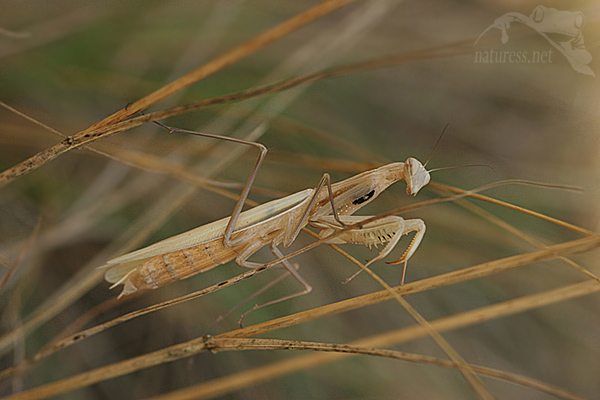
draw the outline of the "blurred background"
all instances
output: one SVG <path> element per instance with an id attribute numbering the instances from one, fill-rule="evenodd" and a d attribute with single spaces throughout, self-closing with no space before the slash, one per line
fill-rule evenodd
<path id="1" fill-rule="evenodd" d="M 513 178 L 580 187 L 580 192 L 511 185 L 495 188 L 486 194 L 597 232 L 599 223 L 600 170 L 598 122 L 600 5 L 597 1 L 377 1 L 355 2 L 292 33 L 153 107 L 154 111 L 235 92 L 297 76 L 400 54 L 412 55 L 408 62 L 319 81 L 283 92 L 208 108 L 165 120 L 171 126 L 245 138 L 263 123 L 267 129 L 257 140 L 270 150 L 250 198 L 263 202 L 316 185 L 325 171 L 338 181 L 375 166 L 413 156 L 425 162 L 445 124 L 450 125 L 427 168 L 474 164 L 489 165 L 435 172 L 431 180 L 466 189 Z M 33 354 L 66 329 L 101 323 L 129 311 L 205 287 L 245 271 L 233 262 L 94 314 L 95 307 L 118 295 L 105 281 L 85 281 L 106 259 L 229 215 L 235 202 L 164 173 L 171 166 L 187 166 L 199 175 L 229 182 L 245 182 L 256 157 L 252 151 L 240 152 L 211 140 L 167 132 L 149 124 L 95 143 L 91 149 L 75 150 L 0 188 L 0 279 L 16 262 L 19 266 L 0 295 L 2 333 L 13 332 L 37 314 L 58 304 L 68 290 L 79 288 L 81 292 L 23 338 L 0 361 L 3 369 Z M 43 2 L 0 1 L 0 101 L 66 135 L 72 135 L 259 34 L 320 2 L 253 1 L 161 1 Z M 599 294 L 593 294 L 443 334 L 467 361 L 549 382 L 588 399 L 600 393 Z M 207 334 L 231 331 L 247 304 L 215 326 L 216 319 L 279 275 L 280 271 L 269 271 L 217 293 L 131 321 L 53 355 L 16 379 L 2 383 L 3 395 L 47 383 Z M 252 386 L 222 397 L 235 399 L 304 398 L 470 398 L 475 396 L 458 371 L 379 358 L 353 357 Z M 535 249 L 514 235 L 453 203 L 406 212 L 405 218 L 422 218 L 427 225 L 426 237 L 409 264 L 407 278 L 410 282 Z M 405 297 L 428 321 L 590 279 L 564 262 L 552 261 Z M 143 398 L 300 355 L 295 353 L 246 351 L 199 355 L 107 381 L 67 394 L 61 398 Z M 248 325 L 382 289 L 364 273 L 345 286 L 340 283 L 356 271 L 354 264 L 324 245 L 295 258 L 303 277 L 314 286 L 313 293 L 249 314 Z M 272 333 L 268 337 L 344 343 L 415 324 L 398 303 L 390 301 Z M 5 170 L 61 140 L 60 136 L 3 107 L 0 111 L 0 170 Z M 512 210 L 479 202 L 480 207 L 548 245 L 578 238 L 582 235 Z M 404 183 L 397 183 L 359 214 L 372 215 L 440 195 L 426 188 L 415 198 L 406 197 Z M 546 399 L 551 395 L 487 378 L 484 383 L 499 398 Z M 403 351 L 446 357 L 430 338 L 422 338 L 394 348 Z M 300 289 L 290 278 L 250 303 L 267 301 Z M 401 269 L 378 262 L 372 269 L 392 286 L 400 284 Z M 590 272 L 598 274 L 597 250 L 571 257 Z M 373 257 L 376 250 L 347 245 L 342 247 L 361 261 Z M 302 234 L 287 253 L 314 241 Z M 396 260 L 410 240 L 404 238 L 388 260 Z M 494 58 L 499 51 L 513 52 L 525 58 Z M 267 250 L 254 256 L 255 261 L 272 259 Z"/>

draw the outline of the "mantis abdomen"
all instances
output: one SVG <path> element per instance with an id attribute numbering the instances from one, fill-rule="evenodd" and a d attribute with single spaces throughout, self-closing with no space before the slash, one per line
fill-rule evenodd
<path id="1" fill-rule="evenodd" d="M 174 281 L 188 278 L 198 273 L 203 272 L 230 261 L 238 255 L 233 249 L 224 247 L 222 237 L 196 246 L 152 257 L 145 260 L 136 268 L 131 270 L 123 281 L 124 287 L 120 296 L 126 295 L 141 290 L 155 289 Z"/>

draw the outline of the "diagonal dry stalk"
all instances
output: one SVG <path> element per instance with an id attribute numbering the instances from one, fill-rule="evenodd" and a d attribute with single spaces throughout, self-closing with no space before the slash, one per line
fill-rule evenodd
<path id="1" fill-rule="evenodd" d="M 475 214 L 479 215 L 489 221 L 507 231 L 539 248 L 546 248 L 549 247 L 536 239 L 515 228 L 509 224 L 479 207 L 466 201 L 458 199 L 457 204 Z M 547 216 L 543 216 L 543 218 L 556 224 L 589 236 L 593 236 L 597 234 L 586 229 L 569 224 Z M 600 282 L 600 277 L 599 277 L 568 258 L 560 256 L 559 259 L 590 278 Z M 452 193 L 461 193 L 462 191 L 445 185 L 434 183 L 431 188 L 439 189 L 441 192 Z M 518 206 L 510 205 L 517 210 L 533 216 L 540 217 L 539 213 L 532 212 L 529 210 L 524 210 Z M 491 198 L 484 196 L 479 198 L 487 201 Z M 505 206 L 504 202 L 496 203 Z"/>
<path id="2" fill-rule="evenodd" d="M 24 363 L 26 365 L 39 360 L 61 349 L 107 329 L 108 328 L 136 317 L 195 298 L 238 282 L 242 279 L 252 276 L 267 269 L 271 265 L 276 263 L 280 260 L 276 260 L 263 267 L 250 271 L 235 278 L 218 284 L 204 290 L 200 291 L 169 301 L 152 306 L 145 309 L 133 312 L 124 316 L 87 330 L 73 335 L 51 346 L 47 349 L 37 354 L 31 362 Z M 407 303 L 387 286 L 388 293 L 403 305 L 424 328 L 432 335 L 432 330 L 424 319 Z M 400 291 L 407 293 L 415 293 L 424 289 L 418 289 L 411 291 L 410 284 L 404 287 L 405 291 Z M 465 195 L 474 195 L 472 191 L 461 191 L 454 189 L 455 192 L 461 192 L 460 198 Z M 307 247 L 289 255 L 285 258 L 290 258 L 307 250 Z M 13 372 L 18 368 L 12 368 L 3 372 L 3 376 Z M 438 199 L 427 202 L 428 204 L 449 200 L 447 199 Z M 369 303 L 357 298 L 355 303 L 361 305 Z M 386 287 L 386 284 L 376 276 L 374 276 L 382 286 Z M 546 249 L 551 252 L 545 255 L 555 255 L 552 249 Z M 452 279 L 446 279 L 445 284 L 453 283 Z M 325 240 L 318 240 L 312 247 L 321 243 Z M 463 279 L 473 279 L 468 275 L 463 275 Z M 400 213 L 406 209 L 396 210 L 393 212 Z M 512 267 L 519 266 L 519 262 L 512 264 Z M 362 268 L 362 264 L 354 260 L 354 262 Z M 488 199 L 485 196 L 477 195 L 479 198 Z M 407 208 L 419 207 L 418 204 Z M 493 202 L 502 203 L 497 200 L 493 199 Z M 537 214 L 540 216 L 548 219 L 550 218 Z M 426 284 L 422 281 L 419 281 L 420 284 Z M 497 272 L 504 269 L 494 270 Z M 437 332 L 433 333 L 435 337 Z M 256 332 L 255 334 L 260 333 L 264 332 Z M 532 262 L 530 258 L 528 262 Z M 371 271 L 366 271 L 372 274 Z M 379 218 L 379 216 L 372 219 Z"/>
<path id="3" fill-rule="evenodd" d="M 562 254 L 563 250 L 564 251 L 568 252 L 572 250 L 570 248 L 562 249 L 556 250 L 558 249 L 553 248 L 549 249 L 546 250 L 548 250 L 544 256 L 545 257 L 538 258 L 537 254 L 534 258 L 528 260 L 530 262 L 533 260 L 540 260 L 547 256 L 555 256 L 558 254 Z M 581 249 L 586 250 L 590 248 L 591 248 L 597 244 L 595 241 L 592 247 L 587 247 L 585 246 L 592 244 L 590 243 L 584 243 L 584 247 L 582 248 L 578 248 L 582 244 L 578 242 L 574 249 Z M 465 279 L 473 278 L 467 275 Z M 497 270 L 493 269 L 497 272 L 501 270 L 503 269 L 501 269 Z M 516 264 L 512 266 L 514 267 Z M 298 323 L 297 321 L 294 323 Z M 427 331 L 427 329 L 424 330 Z"/>
<path id="4" fill-rule="evenodd" d="M 313 233 L 305 228 L 305 232 L 312 234 L 317 241 L 285 256 L 272 261 L 234 277 L 206 288 L 132 312 L 81 332 L 76 333 L 49 346 L 34 357 L 33 361 L 43 358 L 61 349 L 119 324 L 150 313 L 195 299 L 233 285 L 267 270 L 284 260 L 288 260 L 316 247 L 330 239 L 340 235 L 346 231 L 355 228 L 359 224 L 349 225 L 326 238 L 319 238 Z M 424 206 L 461 199 L 467 196 L 471 196 L 510 208 L 520 208 L 511 204 L 476 193 L 476 190 L 467 191 L 455 188 L 451 188 L 453 192 L 460 193 L 452 197 L 437 199 L 421 202 L 372 217 L 360 223 L 372 222 L 389 215 L 401 214 L 406 211 L 420 208 Z M 390 287 L 350 255 L 334 245 L 328 245 L 366 271 L 383 287 L 393 296 L 395 296 Z M 593 237 L 597 235 L 584 229 L 554 219 L 539 213 L 533 213 L 536 217 L 550 221 L 577 231 L 584 232 L 588 235 Z M 250 205 L 257 205 L 251 201 L 246 201 Z M 439 187 L 450 188 L 441 184 Z M 402 303 L 401 298 L 396 299 Z M 220 189 L 217 193 L 222 193 Z"/>
<path id="5" fill-rule="evenodd" d="M 388 57 L 309 75 L 233 94 L 205 100 L 190 105 L 177 107 L 169 110 L 161 111 L 128 120 L 121 123 L 112 125 L 105 129 L 100 129 L 87 143 L 130 128 L 144 124 L 154 118 L 162 118 L 205 107 L 209 105 L 241 100 L 288 89 L 306 83 L 368 69 L 378 68 L 414 60 L 425 59 L 431 57 L 441 57 L 461 54 L 457 50 L 464 46 L 465 42 L 460 42 L 452 46 L 439 46 L 415 52 Z M 51 302 L 51 307 L 31 317 L 22 328 L 26 331 L 33 329 L 70 304 L 83 293 L 89 290 L 101 278 L 99 273 L 89 275 L 82 281 L 77 290 L 70 293 L 63 293 L 57 301 Z M 210 187 L 212 191 L 231 198 L 232 195 L 225 191 L 210 185 L 210 180 L 200 179 L 189 174 L 172 169 L 166 172 L 184 180 L 193 182 L 201 187 Z M 13 339 L 16 333 L 14 332 L 0 337 L 0 348 L 5 349 Z M 46 129 L 50 130 L 59 135 L 66 136 L 44 124 L 38 123 Z M 22 116 L 26 116 L 1 102 L 2 106 Z M 111 154 L 91 148 L 95 152 L 114 158 Z M 72 143 L 70 149 L 74 149 L 80 146 L 87 147 L 83 143 L 79 144 Z M 136 246 L 131 243 L 128 247 L 117 251 L 118 254 L 124 252 L 128 249 Z M 71 142 L 71 137 L 66 137 L 65 142 Z M 122 162 L 123 157 L 115 157 Z M 142 240 L 138 237 L 137 241 Z"/>
<path id="6" fill-rule="evenodd" d="M 263 46 L 316 19 L 352 1 L 328 0 L 311 9 L 254 38 L 204 66 L 168 85 L 168 89 L 162 88 L 112 116 L 75 135 L 68 137 L 59 144 L 48 149 L 27 161 L 12 168 L 4 174 L 0 174 L 0 186 L 6 176 L 11 176 L 10 180 L 41 165 L 65 152 L 87 144 L 101 137 L 105 137 L 107 132 L 116 132 L 134 127 L 151 119 L 151 115 L 135 118 L 124 122 L 120 125 L 115 123 L 114 118 L 123 118 L 136 114 L 134 110 L 142 104 L 147 106 L 161 100 L 166 96 L 182 89 L 233 62 L 256 51 Z M 33 315 L 23 326 L 25 332 L 33 329 L 61 311 L 94 286 L 101 278 L 101 273 L 95 272 L 84 277 L 76 287 L 67 293 L 62 293 L 59 298 L 52 301 L 50 306 Z M 0 349 L 6 349 L 16 336 L 15 331 L 0 337 Z M 139 234 L 128 246 L 115 251 L 119 253 L 127 252 L 143 239 Z M 178 203 L 184 202 L 184 198 L 179 196 Z M 154 218 L 156 226 L 161 218 Z M 251 97 L 256 94 L 249 93 L 245 97 Z M 120 127 L 115 129 L 115 125 Z"/>
<path id="7" fill-rule="evenodd" d="M 203 100 L 190 104 L 155 112 L 132 118 L 131 117 L 155 103 L 149 105 L 134 113 L 130 113 L 136 103 L 128 106 L 120 112 L 97 123 L 83 131 L 69 137 L 42 124 L 41 125 L 66 138 L 60 143 L 51 147 L 23 162 L 7 170 L 0 173 L 0 187 L 21 176 L 68 152 L 81 147 L 89 148 L 90 144 L 98 140 L 145 124 L 152 121 L 166 118 L 220 104 L 235 102 L 277 92 L 288 90 L 297 86 L 361 71 L 387 67 L 412 61 L 455 56 L 469 52 L 470 48 L 466 45 L 467 41 L 462 41 L 450 45 L 438 46 L 423 50 L 384 57 L 379 59 L 286 80 L 261 87 Z M 104 122 L 110 118 L 114 120 L 119 113 L 127 111 L 127 119 L 123 118 L 109 123 Z M 18 112 L 1 101 L 0 105 L 13 111 Z M 107 153 L 92 148 L 93 151 L 109 156 Z M 148 96 L 153 96 L 158 91 Z"/>
<path id="8" fill-rule="evenodd" d="M 324 16 L 354 1 L 355 0 L 324 0 L 323 2 L 240 45 L 214 60 L 150 94 L 86 129 L 39 153 L 25 161 L 5 171 L 0 174 L 0 187 L 25 174 L 39 167 L 69 151 L 93 141 L 98 134 L 97 131 L 101 128 L 109 127 L 128 118 L 222 69 L 244 58 L 276 40 L 281 38 L 311 22 Z"/>
<path id="9" fill-rule="evenodd" d="M 224 282 L 219 283 L 211 287 L 181 297 L 177 299 L 149 307 L 148 311 L 142 310 L 135 312 L 107 323 L 106 326 L 112 326 L 129 319 L 176 304 L 196 298 L 234 284 L 253 276 L 284 260 L 289 259 L 322 244 L 325 240 L 320 240 L 302 249 L 287 255 L 281 259 L 276 260 Z M 400 214 L 406 211 L 422 207 L 428 205 L 451 201 L 467 196 L 471 196 L 531 214 L 576 231 L 590 235 L 594 235 L 594 233 L 586 230 L 543 215 L 539 213 L 531 212 L 510 204 L 478 194 L 473 191 L 466 191 L 458 189 L 454 189 L 459 195 L 452 197 L 427 201 L 387 212 L 362 221 L 361 223 L 371 222 L 389 215 Z M 26 332 L 48 318 L 58 310 L 65 307 L 73 298 L 74 294 L 69 297 L 63 297 L 60 303 L 53 303 L 53 307 L 50 311 L 36 317 L 27 322 L 23 328 Z M 3 349 L 7 347 L 17 335 L 21 335 L 23 331 L 14 331 L 0 338 Z M 99 279 L 101 274 L 97 273 L 86 279 L 87 285 L 79 286 L 79 291 L 85 290 Z M 330 238 L 340 235 L 344 232 L 358 225 L 349 225 L 343 229 L 333 234 Z M 100 332 L 106 328 L 91 328 L 90 332 Z M 88 335 L 76 335 L 80 340 Z M 385 283 L 380 282 L 385 288 Z M 67 340 L 61 342 L 71 342 Z"/>
<path id="10" fill-rule="evenodd" d="M 37 354 L 33 359 L 23 364 L 27 365 L 39 360 L 57 351 L 123 322 L 130 320 L 139 316 L 190 300 L 204 295 L 231 285 L 266 270 L 271 266 L 279 262 L 281 260 L 276 260 L 261 267 L 210 287 L 178 298 L 173 300 L 166 301 L 125 315 L 114 319 L 108 322 L 75 334 L 68 337 L 50 346 L 45 350 Z M 463 193 L 459 196 L 466 195 L 477 196 L 478 198 L 508 206 L 512 206 L 506 203 L 480 195 L 473 194 L 473 191 L 463 191 L 452 188 L 452 191 Z M 419 281 L 421 289 L 411 290 L 411 284 L 404 286 L 403 293 L 414 293 L 424 290 L 428 290 L 437 287 L 434 285 L 425 289 L 421 286 L 426 282 Z M 291 258 L 299 254 L 322 243 L 326 239 L 321 239 L 313 244 L 288 255 L 285 259 Z M 526 259 L 528 263 L 534 260 L 544 259 L 548 254 L 553 255 L 553 250 L 544 245 L 544 248 L 551 253 L 544 253 L 542 258 Z M 575 230 L 580 230 L 588 234 L 593 238 L 598 236 L 592 233 L 561 222 L 561 224 Z M 19 366 L 3 371 L 2 376 L 13 373 Z M 403 299 L 399 298 L 389 287 L 387 289 L 389 293 L 403 304 Z M 446 284 L 454 283 L 452 279 L 442 276 Z M 417 207 L 422 203 L 416 205 L 407 207 L 401 210 L 394 211 L 399 213 L 407 209 Z M 344 254 L 362 268 L 362 264 L 355 260 L 350 255 Z M 429 204 L 446 200 L 448 199 L 440 199 L 424 202 Z M 468 274 L 464 274 L 461 279 L 472 279 L 473 277 Z M 406 303 L 402 305 L 410 311 L 412 311 L 410 305 Z M 552 220 L 551 218 L 535 213 L 536 216 Z M 384 282 L 379 279 L 379 283 L 383 286 L 387 286 Z M 420 320 L 419 324 L 426 325 L 426 321 Z M 523 265 L 518 262 L 511 267 Z M 361 299 L 358 304 L 365 304 Z M 591 248 L 584 247 L 584 251 Z M 340 251 L 336 246 L 331 246 Z M 438 186 L 448 189 L 442 185 Z M 586 241 L 584 246 L 588 246 Z M 416 319 L 419 320 L 418 313 Z M 581 244 L 576 243 L 577 247 Z M 569 248 L 565 251 L 571 251 Z M 376 280 L 379 277 L 374 276 Z M 533 257 L 538 257 L 537 254 Z M 501 269 L 494 272 L 503 270 Z"/>
<path id="11" fill-rule="evenodd" d="M 316 80 L 357 71 L 364 69 L 384 66 L 401 61 L 406 61 L 406 56 L 388 57 L 380 61 L 370 62 L 360 64 L 324 73 L 314 74 L 307 77 L 289 81 L 282 84 L 271 85 L 260 89 L 244 93 L 239 96 L 227 96 L 223 97 L 223 101 L 234 101 L 240 98 L 256 96 L 267 92 L 274 91 L 284 90 L 297 85 Z M 465 376 L 482 398 L 490 398 L 491 396 L 485 390 L 472 371 L 468 370 L 468 366 L 461 360 L 459 355 L 438 335 L 434 331 L 430 330 L 431 335 L 442 347 L 447 354 L 458 364 L 466 365 L 467 373 Z M 426 324 L 425 320 L 420 318 L 419 314 L 400 298 L 398 296 L 397 301 L 401 303 L 409 312 L 414 317 L 418 319 L 420 323 Z M 170 112 L 177 113 L 196 108 L 202 107 L 209 103 L 201 103 L 186 107 L 181 107 Z M 87 288 L 92 282 L 96 280 L 98 275 L 91 275 L 87 281 L 89 283 L 78 288 L 82 289 Z M 40 317 L 36 320 L 29 321 L 30 323 L 26 325 L 29 330 L 44 319 Z M 412 56 L 418 58 L 424 58 L 430 50 L 426 51 Z M 386 287 L 391 293 L 391 289 L 382 281 L 378 279 L 375 275 L 371 274 L 382 286 Z M 4 345 L 8 344 L 13 336 L 9 335 L 3 338 Z M 94 136 L 87 133 L 84 137 L 90 138 Z M 99 135 L 89 141 L 92 141 L 104 135 Z M 153 113 L 145 117 L 150 118 L 155 116 Z M 135 121 L 127 121 L 126 126 Z M 78 145 L 76 143 L 74 148 L 84 143 L 83 142 Z M 68 138 L 64 141 L 69 142 L 71 138 Z M 63 300 L 62 305 L 68 304 Z M 71 295 L 71 299 L 75 298 Z"/>
<path id="12" fill-rule="evenodd" d="M 457 368 L 452 362 L 433 357 L 378 348 L 353 345 L 270 339 L 246 339 L 222 337 L 223 338 L 206 337 L 206 348 L 213 353 L 221 351 L 260 350 L 302 350 L 337 353 L 352 355 L 366 355 L 390 358 L 411 362 L 435 365 L 450 368 Z M 283 362 L 256 369 L 249 373 L 244 372 L 221 380 L 209 382 L 164 394 L 153 398 L 155 400 L 178 400 L 208 398 L 232 392 L 236 388 L 255 384 L 265 379 L 272 379 L 283 372 L 289 373 L 285 365 L 290 363 Z M 498 379 L 507 382 L 528 387 L 551 394 L 560 398 L 581 400 L 583 398 L 560 388 L 544 382 L 514 374 L 508 373 L 495 369 L 474 365 L 469 366 L 478 374 Z M 303 363 L 296 362 L 296 368 Z"/>
<path id="13" fill-rule="evenodd" d="M 74 376 L 5 398 L 6 400 L 39 399 L 64 393 L 112 378 L 173 361 L 211 350 L 211 345 L 207 346 L 206 336 L 114 364 Z M 573 285 L 542 293 L 517 299 L 429 322 L 432 328 L 439 332 L 455 329 L 488 320 L 510 315 L 568 299 L 593 293 L 600 291 L 600 285 L 594 281 Z M 205 386 L 193 389 L 195 398 L 208 398 L 223 394 L 253 384 L 302 369 L 311 368 L 326 362 L 332 362 L 345 354 L 318 354 L 296 359 L 290 359 L 262 369 L 255 369 L 243 374 L 244 378 L 234 376 L 207 383 Z M 415 326 L 352 342 L 352 346 L 373 347 L 381 347 L 405 342 L 428 335 L 427 328 Z M 277 329 L 287 325 L 284 320 L 302 320 L 295 315 L 279 318 L 276 324 L 271 321 L 217 336 L 217 338 L 231 338 L 248 337 L 266 331 L 258 328 L 267 325 L 276 325 Z M 322 308 L 330 308 L 334 305 L 327 305 L 314 310 L 310 310 L 299 314 L 316 314 L 323 315 Z M 573 251 L 573 243 L 567 243 L 560 246 L 569 252 Z M 554 246 L 549 253 L 552 257 L 556 255 L 559 246 Z M 579 242 L 575 248 L 585 251 L 588 247 L 581 247 Z M 378 294 L 390 298 L 386 290 Z M 589 241 L 593 238 L 585 238 L 574 242 Z M 595 246 L 600 245 L 600 241 L 595 237 Z"/>
<path id="14" fill-rule="evenodd" d="M 399 213 L 403 211 L 406 211 L 404 210 L 396 210 L 392 212 Z M 426 324 L 426 321 L 423 320 L 418 322 L 421 322 L 419 323 Z M 406 303 L 405 307 L 408 308 L 409 308 L 408 303 Z M 471 192 L 467 192 L 467 194 L 471 194 Z M 431 335 L 431 331 L 430 329 L 430 333 Z M 291 254 L 290 257 L 292 256 Z M 384 284 L 383 281 L 382 283 Z M 588 233 L 587 231 L 586 233 Z M 400 300 L 402 300 L 401 298 Z"/>
<path id="15" fill-rule="evenodd" d="M 315 354 L 290 359 L 263 367 L 206 382 L 178 392 L 174 392 L 173 396 L 157 397 L 163 400 L 194 398 L 211 398 L 274 379 L 283 375 L 311 368 L 338 360 L 347 355 L 341 354 Z M 600 287 L 597 283 L 588 281 L 581 284 L 574 285 L 522 298 L 429 322 L 437 332 L 452 330 L 493 319 L 522 312 L 565 300 L 598 292 Z M 351 346 L 372 347 L 381 347 L 406 342 L 427 335 L 426 330 L 418 326 L 385 333 L 352 343 Z M 542 390 L 562 398 L 581 398 L 575 395 L 558 388 L 552 388 L 547 384 L 540 385 L 527 378 L 519 376 L 519 383 Z M 477 367 L 472 367 L 478 372 Z"/>
<path id="16" fill-rule="evenodd" d="M 583 233 L 583 232 L 582 231 L 582 233 Z M 358 264 L 357 263 L 357 265 L 358 265 Z"/>

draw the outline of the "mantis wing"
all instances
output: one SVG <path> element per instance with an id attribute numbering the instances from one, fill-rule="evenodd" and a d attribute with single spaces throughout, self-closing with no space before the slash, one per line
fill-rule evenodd
<path id="1" fill-rule="evenodd" d="M 105 273 L 105 278 L 108 282 L 115 283 L 119 281 L 149 258 L 200 245 L 223 237 L 225 229 L 231 217 L 227 217 L 199 227 L 164 240 L 144 248 L 118 257 L 108 261 L 102 268 L 111 268 Z M 239 233 L 259 223 L 263 223 L 300 204 L 312 194 L 313 188 L 305 190 L 258 206 L 241 214 L 236 224 L 237 229 L 233 233 Z"/>

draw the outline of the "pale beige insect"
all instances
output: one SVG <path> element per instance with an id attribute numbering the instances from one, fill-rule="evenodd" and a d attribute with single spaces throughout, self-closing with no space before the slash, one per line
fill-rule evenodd
<path id="1" fill-rule="evenodd" d="M 416 158 L 409 158 L 404 162 L 395 162 L 357 175 L 331 185 L 329 175 L 325 173 L 316 188 L 310 188 L 258 206 L 245 212 L 240 212 L 266 151 L 265 147 L 259 144 L 225 137 L 224 139 L 252 145 L 260 149 L 261 153 L 231 217 L 216 221 L 108 261 L 105 279 L 115 287 L 123 283 L 122 297 L 140 290 L 155 289 L 173 281 L 187 278 L 233 260 L 240 266 L 254 268 L 262 264 L 249 262 L 248 258 L 267 244 L 277 258 L 284 257 L 277 246 L 281 244 L 286 248 L 295 240 L 302 228 L 308 225 L 320 230 L 320 237 L 324 238 L 348 225 L 356 224 L 371 216 L 352 216 L 356 211 L 369 203 L 392 184 L 402 180 L 407 183 L 407 195 L 416 195 L 422 187 L 429 183 L 430 174 Z M 369 261 L 367 265 L 386 257 L 404 235 L 414 231 L 415 235 L 402 256 L 392 264 L 407 262 L 417 249 L 425 233 L 425 223 L 419 219 L 406 220 L 398 216 L 388 216 L 379 220 L 346 230 L 326 242 L 334 244 L 360 244 L 368 246 L 386 244 L 378 255 Z M 284 260 L 282 264 L 304 287 L 303 291 L 262 305 L 270 304 L 310 292 L 311 288 L 288 261 Z M 211 137 L 218 136 L 166 127 L 171 130 Z"/>

